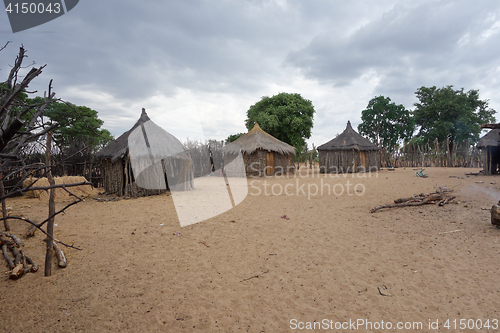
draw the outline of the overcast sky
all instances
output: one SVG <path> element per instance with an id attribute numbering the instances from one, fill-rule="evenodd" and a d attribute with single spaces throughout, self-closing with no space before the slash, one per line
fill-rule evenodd
<path id="1" fill-rule="evenodd" d="M 383 95 L 411 110 L 416 101 L 415 92 L 419 87 L 452 85 L 456 88 L 479 89 L 481 99 L 489 99 L 491 108 L 500 111 L 500 1 L 326 1 L 306 0 L 298 1 L 276 0 L 149 1 L 109 0 L 105 1 L 80 1 L 76 7 L 61 17 L 37 27 L 13 34 L 5 11 L 0 21 L 0 42 L 12 41 L 0 54 L 0 80 L 4 81 L 21 43 L 28 50 L 28 62 L 35 61 L 37 66 L 47 64 L 46 69 L 30 88 L 43 92 L 51 78 L 58 98 L 97 110 L 107 129 L 116 137 L 132 127 L 144 106 L 151 118 L 184 141 L 186 136 L 196 136 L 196 130 L 202 128 L 206 138 L 224 139 L 231 134 L 246 132 L 244 122 L 248 108 L 265 96 L 272 96 L 281 92 L 298 93 L 312 101 L 316 111 L 310 144 L 321 145 L 344 130 L 348 119 L 357 127 L 361 120 L 361 112 L 373 97 Z"/>

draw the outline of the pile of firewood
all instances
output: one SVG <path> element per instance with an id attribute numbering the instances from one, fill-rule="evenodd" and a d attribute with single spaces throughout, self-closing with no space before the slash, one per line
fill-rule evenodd
<path id="1" fill-rule="evenodd" d="M 9 275 L 10 279 L 17 279 L 23 276 L 24 274 L 32 272 L 33 273 L 37 272 L 39 268 L 37 263 L 33 259 L 26 255 L 22 249 L 23 244 L 20 238 L 14 235 L 6 233 L 0 231 L 0 245 L 5 261 L 6 259 L 7 264 L 11 270 Z M 56 242 L 53 242 L 53 246 L 58 262 L 59 268 L 64 268 L 67 266 L 65 255 Z M 27 232 L 27 237 L 34 235 L 34 229 Z"/>
<path id="2" fill-rule="evenodd" d="M 8 265 L 11 270 L 9 277 L 12 279 L 17 279 L 24 275 L 25 273 L 38 271 L 38 266 L 36 262 L 29 257 L 25 255 L 24 251 L 19 248 L 23 245 L 20 239 L 13 235 L 5 233 L 0 234 L 0 244 L 2 249 L 3 255 Z M 12 253 L 13 258 L 12 259 L 8 252 Z M 10 238 L 10 240 L 4 237 Z"/>
<path id="3" fill-rule="evenodd" d="M 445 187 L 440 187 L 437 191 L 426 194 L 422 193 L 413 196 L 408 198 L 401 198 L 394 200 L 394 204 L 390 204 L 378 206 L 374 208 L 369 212 L 373 213 L 384 208 L 391 208 L 413 206 L 419 206 L 427 204 L 438 204 L 439 206 L 443 206 L 452 200 L 456 198 L 455 196 L 450 196 L 449 193 L 454 191 Z"/>

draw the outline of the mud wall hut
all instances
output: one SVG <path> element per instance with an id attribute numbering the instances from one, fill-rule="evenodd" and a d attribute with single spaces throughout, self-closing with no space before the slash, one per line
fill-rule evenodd
<path id="1" fill-rule="evenodd" d="M 500 129 L 493 129 L 480 139 L 476 146 L 477 148 L 481 149 L 482 161 L 484 168 L 484 174 L 489 175 L 500 174 Z"/>
<path id="2" fill-rule="evenodd" d="M 192 162 L 181 142 L 172 135 L 159 127 L 150 120 L 145 110 L 144 108 L 139 119 L 131 129 L 109 143 L 100 151 L 96 154 L 104 176 L 104 184 L 105 192 L 109 194 L 116 194 L 120 196 L 129 196 L 138 197 L 159 194 L 168 190 L 189 190 L 193 188 L 193 181 Z"/>
<path id="3" fill-rule="evenodd" d="M 346 130 L 335 138 L 317 148 L 319 156 L 319 165 L 321 173 L 345 173 L 368 172 L 379 170 L 380 166 L 380 159 L 379 152 L 380 148 L 356 132 L 352 127 L 350 121 L 348 121 Z"/>
<path id="4" fill-rule="evenodd" d="M 222 148 L 225 161 L 231 160 L 231 156 L 237 156 L 241 151 L 243 158 L 244 168 L 246 175 L 255 177 L 267 175 L 282 175 L 294 171 L 293 161 L 292 159 L 296 149 L 290 145 L 275 138 L 261 129 L 257 122 L 252 129 L 248 133 L 243 135 L 238 139 Z M 225 170 L 228 175 L 238 173 L 225 165 Z"/>

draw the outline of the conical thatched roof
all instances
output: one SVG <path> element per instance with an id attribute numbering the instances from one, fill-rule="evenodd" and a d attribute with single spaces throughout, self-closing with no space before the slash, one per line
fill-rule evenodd
<path id="1" fill-rule="evenodd" d="M 266 150 L 270 152 L 277 152 L 281 154 L 295 154 L 295 148 L 292 146 L 275 138 L 261 129 L 257 123 L 256 123 L 252 129 L 248 133 L 243 135 L 239 138 L 222 149 L 223 153 L 238 154 L 240 151 L 249 155 L 259 149 Z"/>
<path id="2" fill-rule="evenodd" d="M 351 125 L 350 121 L 348 121 L 347 126 L 343 133 L 342 133 L 335 138 L 328 142 L 318 147 L 317 150 L 354 150 L 358 151 L 379 150 L 380 148 L 370 141 L 362 136 L 353 129 Z"/>
<path id="3" fill-rule="evenodd" d="M 184 147 L 179 140 L 169 133 L 163 130 L 151 121 L 143 107 L 141 116 L 132 128 L 113 141 L 109 142 L 103 149 L 96 154 L 96 157 L 101 158 L 107 158 L 114 162 L 115 161 L 126 156 L 129 152 L 129 138 L 136 128 L 141 127 L 143 132 L 147 132 L 147 138 L 149 146 L 159 145 L 162 147 L 161 151 L 168 150 L 168 155 L 172 156 L 184 151 Z"/>
<path id="4" fill-rule="evenodd" d="M 484 148 L 488 146 L 500 146 L 500 129 L 493 129 L 481 138 L 477 144 L 477 148 Z"/>

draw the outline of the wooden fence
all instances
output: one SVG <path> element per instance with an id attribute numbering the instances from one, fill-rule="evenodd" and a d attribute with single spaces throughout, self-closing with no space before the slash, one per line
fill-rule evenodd
<path id="1" fill-rule="evenodd" d="M 384 150 L 381 151 L 381 163 L 382 167 L 392 166 L 397 167 L 463 167 L 482 168 L 483 164 L 481 157 L 481 150 L 471 145 L 468 141 L 461 143 L 454 143 L 450 149 L 449 140 L 441 143 L 436 140 L 431 144 L 428 143 L 424 145 L 411 143 L 404 146 L 391 152 Z"/>
<path id="2" fill-rule="evenodd" d="M 193 163 L 193 173 L 195 178 L 204 176 L 208 175 L 212 173 L 212 171 L 217 171 L 212 175 L 217 175 L 222 167 L 222 151 L 219 149 L 213 149 L 207 145 L 200 145 L 187 150 L 188 154 L 191 158 Z"/>

